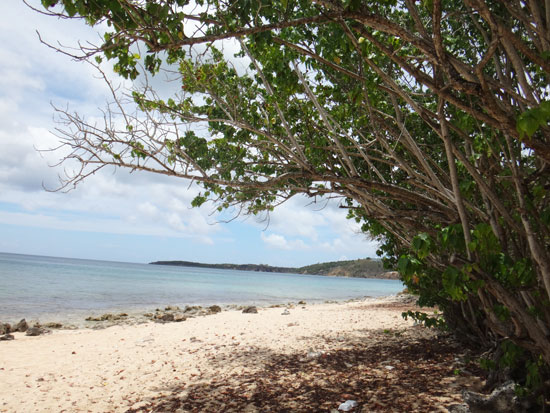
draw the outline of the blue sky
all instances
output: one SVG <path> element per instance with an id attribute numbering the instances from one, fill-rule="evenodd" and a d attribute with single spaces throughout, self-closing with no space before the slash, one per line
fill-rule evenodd
<path id="1" fill-rule="evenodd" d="M 285 203 L 271 215 L 269 226 L 250 217 L 240 218 L 228 224 L 218 222 L 220 217 L 212 213 L 212 206 L 207 204 L 199 209 L 189 207 L 197 189 L 182 180 L 142 173 L 108 170 L 91 177 L 69 193 L 49 192 L 43 188 L 56 188 L 62 169 L 48 166 L 55 164 L 62 154 L 58 152 L 38 153 L 35 148 L 47 149 L 57 146 L 52 104 L 89 116 L 97 116 L 108 99 L 108 89 L 88 65 L 73 61 L 39 43 L 36 30 L 49 42 L 75 46 L 78 41 L 97 39 L 98 33 L 78 22 L 62 21 L 33 12 L 19 0 L 2 0 L 0 8 L 0 251 L 18 253 L 137 262 L 173 259 L 209 262 L 261 263 L 275 265 L 298 266 L 319 262 L 375 256 L 376 245 L 360 233 L 357 225 L 345 219 L 345 213 L 335 201 L 324 207 L 309 204 L 309 200 L 297 198 Z M 40 1 L 29 1 L 38 7 Z"/>

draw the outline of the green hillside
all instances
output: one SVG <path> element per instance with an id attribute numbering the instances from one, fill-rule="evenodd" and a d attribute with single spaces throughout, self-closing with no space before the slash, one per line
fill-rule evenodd
<path id="1" fill-rule="evenodd" d="M 365 278 L 388 278 L 387 271 L 383 267 L 381 260 L 368 258 L 364 259 L 329 262 L 315 264 L 299 268 L 297 273 L 338 276 Z"/>
<path id="2" fill-rule="evenodd" d="M 289 267 L 277 267 L 261 264 L 214 264 L 200 263 L 188 261 L 158 261 L 149 263 L 155 265 L 166 265 L 192 267 L 223 269 L 230 269 L 248 271 L 290 273 L 317 275 L 337 276 L 363 278 L 373 278 L 398 279 L 397 274 L 393 272 L 388 272 L 384 269 L 380 260 L 367 258 L 365 259 L 320 263 L 297 268 Z"/>

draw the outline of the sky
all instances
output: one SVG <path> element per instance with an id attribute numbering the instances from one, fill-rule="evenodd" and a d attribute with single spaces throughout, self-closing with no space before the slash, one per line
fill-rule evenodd
<path id="1" fill-rule="evenodd" d="M 105 170 L 87 179 L 70 192 L 47 192 L 59 187 L 58 176 L 63 173 L 63 166 L 55 166 L 63 154 L 58 151 L 42 151 L 58 147 L 53 105 L 91 117 L 99 115 L 109 99 L 109 92 L 104 82 L 98 78 L 92 67 L 81 62 L 76 62 L 40 43 L 37 32 L 49 43 L 59 42 L 66 46 L 76 46 L 78 42 L 95 41 L 100 34 L 81 22 L 62 20 L 42 15 L 30 9 L 20 0 L 1 0 L 0 5 L 0 252 L 146 263 L 158 260 L 182 260 L 212 263 L 248 263 L 284 266 L 301 266 L 320 262 L 375 257 L 376 244 L 359 231 L 359 225 L 346 219 L 346 211 L 335 202 L 312 205 L 309 199 L 295 197 L 272 212 L 268 224 L 253 217 L 240 217 L 229 223 L 221 223 L 210 204 L 191 209 L 190 203 L 198 191 L 185 180 L 140 172 L 132 173 L 122 170 Z M 29 0 L 30 4 L 40 7 L 40 0 Z"/>

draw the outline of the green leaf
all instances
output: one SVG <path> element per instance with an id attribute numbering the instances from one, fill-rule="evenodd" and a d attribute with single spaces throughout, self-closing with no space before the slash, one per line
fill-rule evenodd
<path id="1" fill-rule="evenodd" d="M 409 258 L 404 256 L 401 256 L 398 262 L 398 272 L 405 276 L 410 275 L 409 268 L 411 267 L 411 263 Z"/>
<path id="2" fill-rule="evenodd" d="M 72 17 L 77 13 L 77 9 L 71 0 L 64 0 L 63 2 L 65 10 L 70 17 Z"/>

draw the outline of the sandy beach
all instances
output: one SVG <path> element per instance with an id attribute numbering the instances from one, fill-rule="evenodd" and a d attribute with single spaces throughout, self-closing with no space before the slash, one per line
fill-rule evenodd
<path id="1" fill-rule="evenodd" d="M 285 308 L 259 308 L 257 314 L 246 314 L 236 310 L 223 311 L 210 316 L 191 318 L 181 322 L 113 326 L 105 329 L 54 330 L 51 334 L 36 337 L 14 332 L 15 340 L 0 342 L 0 412 L 124 412 L 128 411 L 225 412 L 311 412 L 336 410 L 347 399 L 358 403 L 352 411 L 364 412 L 403 411 L 446 411 L 449 405 L 461 402 L 460 391 L 467 384 L 475 385 L 475 381 L 461 362 L 459 347 L 447 339 L 438 339 L 435 333 L 401 318 L 401 312 L 413 306 L 394 297 L 351 302 L 294 306 L 284 315 Z"/>

